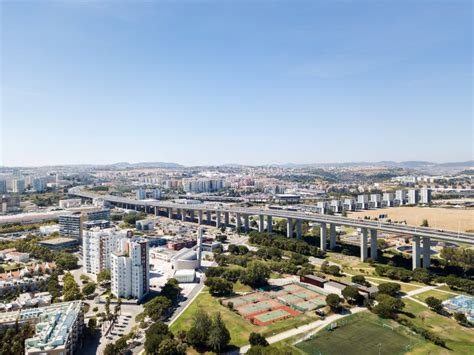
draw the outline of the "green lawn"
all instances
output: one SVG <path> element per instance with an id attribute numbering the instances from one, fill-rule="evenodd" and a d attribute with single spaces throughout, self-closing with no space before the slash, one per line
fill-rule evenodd
<path id="1" fill-rule="evenodd" d="M 223 319 L 231 335 L 231 345 L 240 347 L 244 345 L 248 344 L 248 338 L 251 332 L 259 332 L 266 336 L 270 336 L 307 323 L 317 320 L 316 316 L 312 315 L 301 315 L 283 320 L 267 326 L 258 326 L 254 325 L 236 313 L 221 305 L 215 297 L 211 296 L 205 288 L 195 299 L 191 304 L 171 326 L 171 331 L 175 333 L 181 330 L 187 330 L 190 326 L 193 314 L 199 309 L 203 309 L 210 313 L 216 312 L 220 312 Z"/>
<path id="2" fill-rule="evenodd" d="M 414 350 L 412 354 L 469 354 L 473 354 L 474 344 L 474 334 L 473 330 L 460 326 L 455 320 L 440 315 L 417 303 L 408 299 L 403 299 L 406 305 L 405 311 L 413 313 L 416 317 L 410 320 L 417 325 L 426 328 L 445 340 L 448 350 L 427 342 L 423 347 Z M 402 314 L 401 317 L 407 317 Z"/>
<path id="3" fill-rule="evenodd" d="M 311 339 L 296 344 L 295 347 L 307 354 L 362 354 L 366 355 L 391 354 L 398 354 L 406 352 L 426 342 L 419 337 L 413 335 L 404 328 L 398 325 L 394 321 L 388 320 L 382 320 L 372 313 L 364 312 L 346 318 L 338 322 L 339 327 L 332 331 L 324 329 L 319 332 Z M 382 326 L 384 324 L 388 325 L 389 327 Z"/>
<path id="4" fill-rule="evenodd" d="M 432 290 L 425 292 L 412 296 L 414 298 L 419 300 L 423 302 L 425 302 L 426 298 L 430 297 L 434 297 L 443 301 L 453 297 L 455 297 L 455 295 L 449 294 L 444 292 L 440 292 L 435 290 Z"/>
<path id="5" fill-rule="evenodd" d="M 240 281 L 236 281 L 238 282 L 234 283 L 234 287 L 233 288 L 234 292 L 251 292 L 252 290 L 252 288 L 250 286 L 242 284 Z"/>

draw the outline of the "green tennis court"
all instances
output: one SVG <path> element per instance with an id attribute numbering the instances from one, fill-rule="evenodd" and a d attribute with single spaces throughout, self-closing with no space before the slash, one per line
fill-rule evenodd
<path id="1" fill-rule="evenodd" d="M 263 323 L 271 322 L 277 319 L 290 316 L 290 314 L 284 310 L 280 309 L 279 309 L 272 311 L 255 316 L 254 318 Z"/>

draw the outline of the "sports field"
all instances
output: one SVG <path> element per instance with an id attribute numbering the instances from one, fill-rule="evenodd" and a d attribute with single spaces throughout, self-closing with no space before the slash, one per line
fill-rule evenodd
<path id="1" fill-rule="evenodd" d="M 384 321 L 386 327 L 375 315 L 365 312 L 347 318 L 338 322 L 338 327 L 331 331 L 325 329 L 320 331 L 311 339 L 296 344 L 296 347 L 305 353 L 322 355 L 331 354 L 337 355 L 344 354 L 362 354 L 367 355 L 392 354 L 390 355 L 401 354 L 410 351 L 416 344 L 420 343 L 420 339 L 403 331 L 399 330 L 395 322 L 389 321 Z"/>

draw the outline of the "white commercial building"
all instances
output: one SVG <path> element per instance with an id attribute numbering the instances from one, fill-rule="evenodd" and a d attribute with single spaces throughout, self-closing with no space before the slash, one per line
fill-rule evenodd
<path id="1" fill-rule="evenodd" d="M 77 198 L 73 199 L 67 199 L 59 200 L 59 207 L 64 209 L 76 207 L 80 207 L 82 203 L 82 201 L 80 198 Z"/>
<path id="2" fill-rule="evenodd" d="M 90 274 L 97 275 L 102 271 L 111 269 L 111 252 L 123 250 L 126 242 L 127 242 L 127 231 L 123 230 L 117 230 L 113 228 L 104 229 L 94 228 L 84 232 L 83 239 L 83 261 L 84 271 Z"/>
<path id="3" fill-rule="evenodd" d="M 220 190 L 224 188 L 224 179 L 183 179 L 182 183 L 184 192 L 195 193 L 208 192 L 212 192 Z"/>
<path id="4" fill-rule="evenodd" d="M 145 296 L 149 290 L 149 253 L 147 241 L 138 237 L 137 239 L 128 240 L 122 251 L 114 251 L 111 256 L 111 288 L 112 294 L 116 297 L 126 298 L 131 297 L 139 300 Z"/>

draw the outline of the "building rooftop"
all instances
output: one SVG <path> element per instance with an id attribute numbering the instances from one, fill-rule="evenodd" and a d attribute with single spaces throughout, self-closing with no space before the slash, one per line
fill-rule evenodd
<path id="1" fill-rule="evenodd" d="M 77 240 L 73 238 L 60 237 L 58 238 L 51 239 L 39 241 L 38 243 L 42 244 L 51 245 L 58 245 L 63 243 L 76 242 L 77 242 Z"/>

